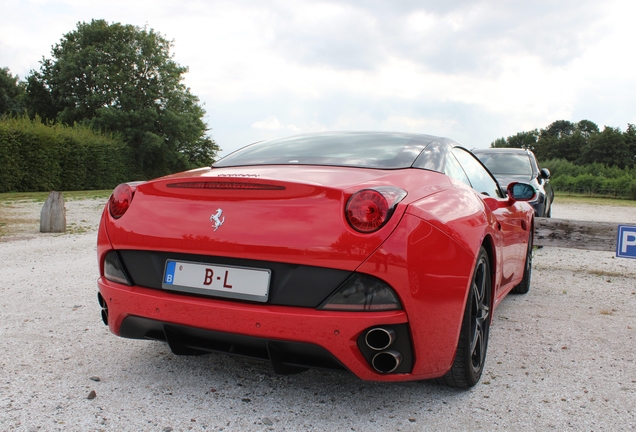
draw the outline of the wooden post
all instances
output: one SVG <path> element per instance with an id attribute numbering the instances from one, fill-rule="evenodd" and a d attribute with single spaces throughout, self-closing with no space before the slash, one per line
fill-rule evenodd
<path id="1" fill-rule="evenodd" d="M 62 192 L 52 191 L 49 195 L 41 211 L 40 226 L 40 232 L 47 233 L 62 233 L 66 231 L 66 211 Z"/>

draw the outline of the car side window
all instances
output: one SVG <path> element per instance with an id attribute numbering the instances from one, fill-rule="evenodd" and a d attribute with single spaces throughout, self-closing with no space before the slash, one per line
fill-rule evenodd
<path id="1" fill-rule="evenodd" d="M 472 186 L 467 176 L 462 167 L 455 157 L 452 153 L 447 153 L 445 160 L 444 173 L 448 176 L 465 184 L 472 187 Z"/>
<path id="2" fill-rule="evenodd" d="M 483 194 L 493 197 L 502 198 L 501 192 L 496 182 L 488 172 L 474 156 L 466 150 L 460 147 L 456 147 L 451 150 L 463 168 L 473 188 L 474 189 Z"/>
<path id="3" fill-rule="evenodd" d="M 541 170 L 541 168 L 535 155 L 534 154 L 530 154 L 529 156 L 533 170 L 533 178 L 537 177 L 537 181 L 541 184 L 545 184 L 546 180 L 542 175 Z"/>

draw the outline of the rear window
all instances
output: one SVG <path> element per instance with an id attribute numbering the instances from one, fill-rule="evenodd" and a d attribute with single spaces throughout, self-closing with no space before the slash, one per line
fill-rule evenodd
<path id="1" fill-rule="evenodd" d="M 481 160 L 494 175 L 520 175 L 527 176 L 529 179 L 532 175 L 532 168 L 529 157 L 525 154 L 506 154 L 492 152 L 494 153 L 476 153 L 477 157 Z"/>
<path id="2" fill-rule="evenodd" d="M 230 154 L 213 165 L 215 167 L 222 167 L 256 165 L 311 165 L 352 166 L 366 168 L 397 169 L 411 167 L 426 145 L 432 141 L 432 136 L 394 133 L 321 133 L 323 134 L 302 135 L 286 138 L 256 143 Z"/>

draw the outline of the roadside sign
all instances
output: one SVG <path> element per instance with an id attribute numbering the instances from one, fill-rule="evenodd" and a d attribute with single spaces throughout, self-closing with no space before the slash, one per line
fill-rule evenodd
<path id="1" fill-rule="evenodd" d="M 616 256 L 626 258 L 632 258 L 636 259 L 636 226 L 618 225 L 618 231 Z"/>

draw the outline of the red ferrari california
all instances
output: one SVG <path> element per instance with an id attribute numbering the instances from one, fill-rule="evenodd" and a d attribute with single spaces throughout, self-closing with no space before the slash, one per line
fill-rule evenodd
<path id="1" fill-rule="evenodd" d="M 104 210 L 98 233 L 99 295 L 102 318 L 113 333 L 122 337 L 165 341 L 175 354 L 194 355 L 215 352 L 268 360 L 277 373 L 295 373 L 311 368 L 346 370 L 365 380 L 388 381 L 436 379 L 454 387 L 470 387 L 479 381 L 485 362 L 492 313 L 508 292 L 527 293 L 531 275 L 533 211 L 526 201 L 534 199 L 535 189 L 525 183 L 510 183 L 505 191 L 472 153 L 450 139 L 420 134 L 363 132 L 336 132 L 303 135 L 256 143 L 234 152 L 211 166 L 144 182 L 118 185 Z"/>

